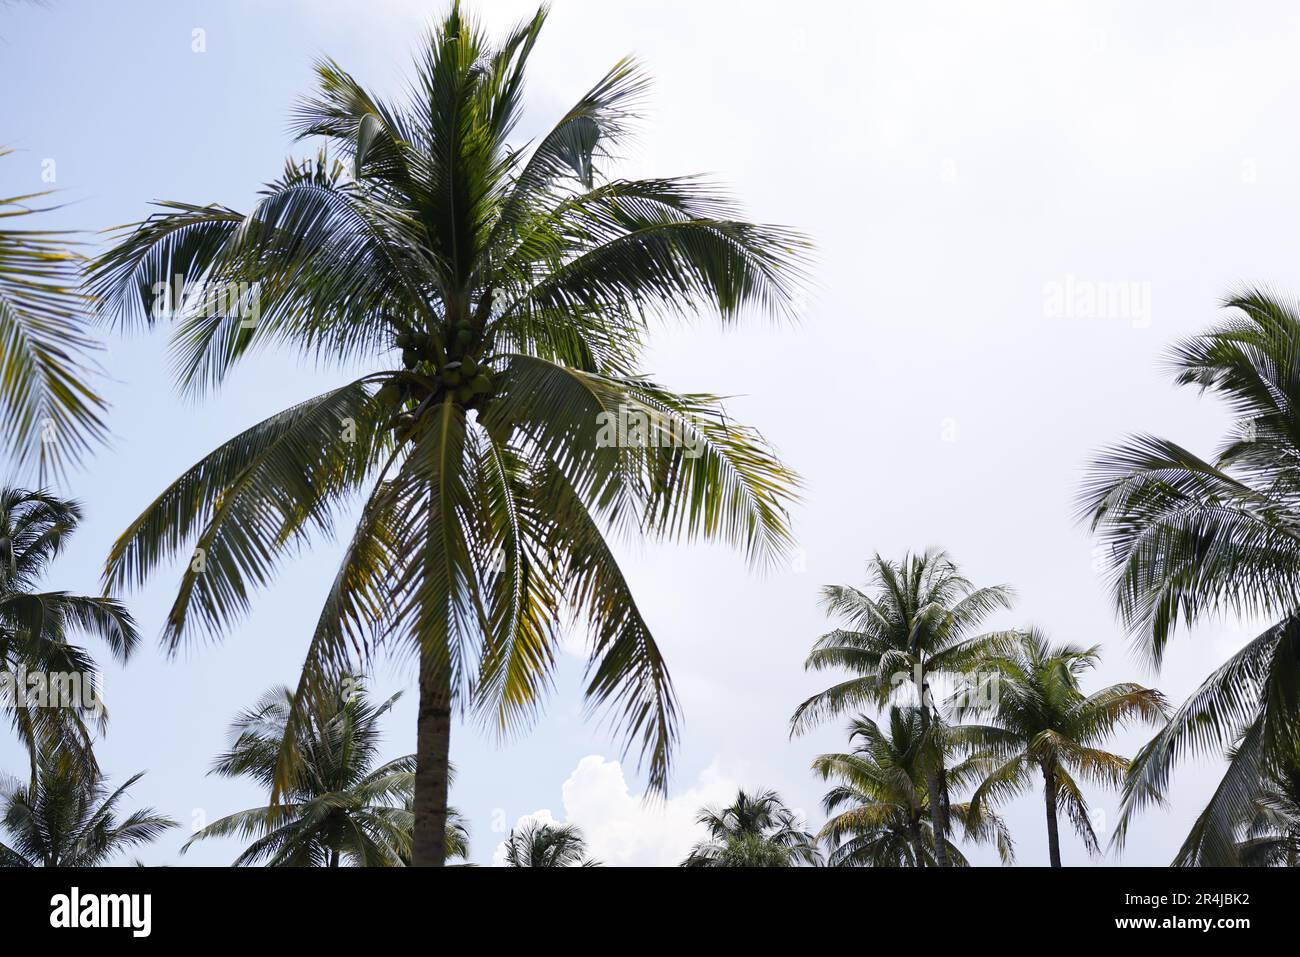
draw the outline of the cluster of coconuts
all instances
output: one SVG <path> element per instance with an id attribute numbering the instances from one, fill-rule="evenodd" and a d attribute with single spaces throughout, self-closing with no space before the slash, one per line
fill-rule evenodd
<path id="1" fill-rule="evenodd" d="M 389 381 L 377 392 L 377 398 L 388 405 L 397 406 L 412 398 L 430 395 L 447 397 L 467 407 L 477 407 L 485 403 L 493 391 L 493 383 L 489 370 L 478 362 L 472 353 L 476 335 L 469 323 L 461 321 L 454 324 L 447 330 L 447 341 L 445 350 L 441 340 L 428 333 L 403 331 L 395 337 L 395 343 L 402 351 L 403 366 L 408 370 L 417 373 L 419 377 L 406 381 Z M 409 414 L 397 416 L 396 425 Z"/>

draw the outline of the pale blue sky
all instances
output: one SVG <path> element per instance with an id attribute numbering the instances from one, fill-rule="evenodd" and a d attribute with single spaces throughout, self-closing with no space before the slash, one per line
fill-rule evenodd
<path id="1" fill-rule="evenodd" d="M 733 411 L 765 432 L 808 483 L 796 524 L 804 554 L 797 567 L 759 579 L 725 550 L 624 547 L 631 582 L 666 652 L 686 709 L 685 735 L 668 808 L 648 811 L 636 799 L 642 783 L 601 728 L 582 721 L 577 657 L 568 664 L 546 715 L 530 734 L 503 746 L 475 727 L 456 730 L 454 802 L 470 817 L 475 860 L 488 863 L 505 827 L 540 809 L 586 826 L 610 862 L 674 862 L 688 847 L 693 807 L 740 785 L 775 787 L 819 825 L 822 787 L 806 770 L 811 757 L 843 743 L 839 725 L 792 742 L 785 736 L 790 710 L 823 682 L 800 668 L 810 640 L 827 628 L 815 601 L 821 583 L 859 581 L 866 557 L 943 544 L 978 583 L 1011 582 L 1021 601 L 999 624 L 1037 623 L 1058 640 L 1104 644 L 1107 660 L 1095 680 L 1147 679 L 1178 701 L 1247 634 L 1233 621 L 1181 636 L 1160 676 L 1138 671 L 1091 565 L 1091 542 L 1071 521 L 1073 493 L 1090 451 L 1132 430 L 1154 430 L 1206 450 L 1224 421 L 1219 409 L 1168 386 L 1157 361 L 1170 342 L 1213 321 L 1220 296 L 1242 281 L 1300 291 L 1300 131 L 1285 120 L 1296 98 L 1297 14 L 1285 4 L 1254 3 L 799 3 L 559 0 L 533 63 L 528 133 L 553 118 L 623 53 L 638 53 L 657 80 L 647 128 L 622 173 L 711 172 L 731 184 L 756 218 L 804 228 L 819 243 L 818 289 L 797 329 L 754 323 L 734 335 L 674 326 L 664 329 L 647 367 L 674 386 L 738 395 Z M 55 0 L 47 8 L 0 5 L 0 141 L 20 151 L 0 163 L 0 196 L 41 188 L 42 162 L 52 158 L 67 203 L 49 222 L 93 231 L 142 217 L 155 197 L 247 207 L 259 186 L 312 145 L 289 143 L 287 111 L 311 82 L 311 60 L 327 53 L 368 84 L 396 92 L 424 23 L 443 8 L 430 2 L 104 2 Z M 167 660 L 155 642 L 176 576 L 128 597 L 149 641 L 128 668 L 106 667 L 112 723 L 99 754 L 114 777 L 149 769 L 133 796 L 188 823 L 249 806 L 261 797 L 248 785 L 203 776 L 232 716 L 273 683 L 293 681 L 339 548 L 324 541 L 286 569 L 231 636 Z M 93 591 L 110 541 L 169 480 L 235 431 L 336 381 L 340 375 L 270 354 L 242 369 L 217 397 L 194 405 L 178 399 L 168 381 L 164 335 L 111 342 L 114 443 L 68 483 L 89 519 L 50 584 Z M 1172 810 L 1144 815 L 1132 831 L 1125 863 L 1167 863 L 1208 790 L 1212 768 L 1179 771 Z M 1059 318 L 1049 306 L 1051 290 L 1067 283 L 1142 283 L 1150 313 L 1128 318 Z M 1023 862 L 1046 860 L 1038 794 L 1008 811 Z M 394 755 L 414 744 L 410 699 L 387 725 Z M 497 0 L 478 6 L 497 27 L 515 22 L 531 5 Z M 227 863 L 237 846 L 211 843 L 179 862 Z M 146 863 L 176 863 L 181 834 L 143 851 Z M 411 685 L 403 667 L 380 664 L 383 689 Z M 17 745 L 0 736 L 0 768 L 22 768 Z M 1093 795 L 1108 830 L 1116 796 Z M 1072 835 L 1063 841 L 1066 863 L 1086 861 Z M 1114 742 L 1129 754 L 1143 738 L 1135 733 Z"/>

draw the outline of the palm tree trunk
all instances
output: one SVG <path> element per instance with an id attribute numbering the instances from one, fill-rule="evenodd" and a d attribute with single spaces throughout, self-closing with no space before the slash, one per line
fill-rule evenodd
<path id="1" fill-rule="evenodd" d="M 339 851 L 336 849 L 331 851 L 328 866 L 332 868 L 336 868 L 339 867 L 339 862 L 340 858 Z"/>
<path id="2" fill-rule="evenodd" d="M 945 762 L 942 747 L 935 744 L 934 749 L 937 759 L 937 767 L 932 767 L 927 773 L 927 785 L 934 837 L 934 848 L 936 867 L 950 867 L 947 846 L 947 840 L 949 828 Z M 920 685 L 922 714 L 924 715 L 927 736 L 934 722 L 928 682 L 922 673 L 918 676 Z"/>
<path id="3" fill-rule="evenodd" d="M 1045 796 L 1048 836 L 1050 866 L 1056 868 L 1061 867 L 1057 813 L 1056 777 L 1054 771 L 1050 766 L 1044 765 L 1043 770 L 1045 785 Z"/>
<path id="4" fill-rule="evenodd" d="M 943 777 L 942 768 L 930 770 L 927 774 L 927 787 L 931 796 L 930 801 L 934 838 L 934 854 L 937 867 L 950 867 L 947 846 L 948 824 L 947 808 L 943 798 L 944 787 L 942 781 Z"/>
<path id="5" fill-rule="evenodd" d="M 451 709 L 450 680 L 443 668 L 434 665 L 432 653 L 422 646 L 419 691 L 412 852 L 412 867 L 442 867 L 445 863 Z"/>
<path id="6" fill-rule="evenodd" d="M 913 820 L 908 827 L 908 833 L 913 846 L 916 862 L 915 866 L 919 868 L 927 866 L 926 863 L 927 857 L 924 842 L 923 833 L 918 820 Z"/>

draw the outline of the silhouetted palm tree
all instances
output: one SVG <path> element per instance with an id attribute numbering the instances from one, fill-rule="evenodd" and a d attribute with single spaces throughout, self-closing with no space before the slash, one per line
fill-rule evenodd
<path id="1" fill-rule="evenodd" d="M 353 664 L 354 651 L 407 643 L 419 660 L 415 865 L 441 865 L 445 854 L 446 780 L 453 709 L 473 707 L 503 727 L 527 721 L 550 686 L 567 613 L 575 610 L 591 631 L 589 701 L 613 709 L 621 730 L 647 760 L 650 787 L 664 790 L 678 713 L 665 664 L 604 536 L 611 528 L 635 529 L 653 538 L 718 539 L 741 547 L 756 561 L 781 560 L 791 545 L 786 508 L 798 485 L 756 432 L 736 424 L 713 395 L 675 393 L 644 375 L 639 365 L 651 322 L 659 314 L 694 315 L 709 308 L 731 323 L 748 310 L 789 312 L 806 243 L 787 229 L 750 224 L 723 194 L 696 178 L 611 180 L 605 165 L 633 122 L 647 80 L 631 61 L 621 61 L 531 147 L 515 148 L 525 67 L 547 15 L 543 9 L 495 46 L 455 5 L 424 43 L 410 100 L 399 106 L 372 95 L 331 60 L 319 64 L 319 91 L 299 105 L 294 126 L 303 138 L 324 138 L 349 161 L 290 164 L 248 215 L 221 206 L 168 203 L 99 261 L 92 285 L 106 312 L 124 324 L 155 323 L 154 303 L 180 299 L 176 281 L 206 283 L 181 301 L 174 324 L 180 384 L 193 393 L 215 387 L 244 355 L 275 342 L 333 364 L 367 359 L 375 371 L 260 422 L 203 459 L 148 506 L 112 549 L 106 581 L 139 586 L 175 555 L 193 556 L 164 629 L 167 647 L 226 630 L 305 534 L 326 530 L 341 505 L 359 494 L 365 502 L 312 640 L 299 690 L 306 696 Z M 292 772 L 287 763 L 276 774 L 282 788 Z"/>
<path id="2" fill-rule="evenodd" d="M 133 846 L 149 843 L 179 823 L 148 808 L 136 811 L 119 820 L 118 807 L 128 789 L 144 775 L 141 771 L 110 793 L 101 777 L 67 756 L 43 752 L 38 756 L 35 776 L 29 784 L 11 787 L 3 796 L 3 815 L 0 820 L 8 842 L 0 844 L 0 866 L 33 867 L 93 867 L 106 863 L 112 856 Z"/>
<path id="3" fill-rule="evenodd" d="M 876 555 L 868 565 L 871 595 L 850 586 L 829 586 L 823 590 L 823 604 L 828 614 L 842 619 L 845 625 L 819 638 L 805 663 L 807 670 L 844 669 L 855 675 L 802 702 L 792 718 L 792 733 L 797 734 L 830 717 L 886 704 L 907 688 L 918 696 L 924 720 L 939 723 L 943 719 L 931 685 L 936 675 L 964 676 L 987 650 L 998 647 L 1006 636 L 1000 633 L 972 635 L 993 611 L 1011 606 L 1011 591 L 1005 586 L 974 588 L 944 551 L 929 550 L 919 555 L 907 555 L 897 564 Z M 941 796 L 935 803 L 935 853 L 939 866 L 946 866 L 949 828 L 943 754 L 938 761 L 929 763 L 927 792 Z"/>
<path id="4" fill-rule="evenodd" d="M 82 517 L 80 506 L 46 492 L 0 487 L 0 704 L 32 759 L 34 772 L 37 752 L 65 748 L 78 754 L 93 770 L 90 735 L 84 719 L 90 718 L 102 725 L 105 715 L 98 691 L 98 672 L 92 657 L 70 640 L 79 632 L 100 637 L 119 660 L 125 661 L 139 640 L 134 621 L 123 605 L 110 597 L 76 595 L 42 588 L 50 566 L 66 546 Z"/>
<path id="5" fill-rule="evenodd" d="M 777 792 L 768 790 L 752 794 L 740 789 L 733 802 L 725 807 L 703 809 L 696 820 L 708 830 L 708 839 L 695 845 L 681 865 L 687 867 L 789 867 L 801 864 L 818 865 L 822 861 L 814 837 L 790 809 L 785 806 Z"/>
<path id="6" fill-rule="evenodd" d="M 509 867 L 584 867 L 599 866 L 599 862 L 586 857 L 586 843 L 581 831 L 576 825 L 565 825 L 531 822 L 518 829 L 512 830 L 505 843 L 504 864 Z"/>

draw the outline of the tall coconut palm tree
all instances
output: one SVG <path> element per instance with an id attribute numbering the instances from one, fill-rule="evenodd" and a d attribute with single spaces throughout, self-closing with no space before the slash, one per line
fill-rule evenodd
<path id="1" fill-rule="evenodd" d="M 83 516 L 79 505 L 46 492 L 0 487 L 0 705 L 6 712 L 19 739 L 29 751 L 34 770 L 38 751 L 64 748 L 76 753 L 93 768 L 89 720 L 101 726 L 106 716 L 98 688 L 98 672 L 92 657 L 70 640 L 79 632 L 102 638 L 116 658 L 125 661 L 139 639 L 135 623 L 123 605 L 113 598 L 77 595 L 42 588 L 50 566 L 67 545 Z"/>
<path id="2" fill-rule="evenodd" d="M 868 565 L 870 594 L 850 586 L 827 586 L 823 591 L 823 606 L 829 615 L 841 618 L 845 625 L 819 638 L 805 662 L 806 670 L 845 669 L 855 675 L 802 702 L 791 720 L 792 735 L 802 733 L 825 719 L 871 707 L 882 707 L 906 690 L 917 696 L 924 721 L 942 723 L 941 705 L 931 687 L 937 676 L 965 676 L 981 656 L 1007 639 L 1005 633 L 971 634 L 996 610 L 1011 607 L 1011 590 L 1005 586 L 974 588 L 946 553 L 932 549 L 895 563 L 876 555 Z M 948 866 L 949 827 L 943 754 L 928 764 L 928 792 L 940 796 L 935 805 L 935 853 L 940 866 Z"/>
<path id="3" fill-rule="evenodd" d="M 182 849 L 182 853 L 198 840 L 226 837 L 255 838 L 234 861 L 236 867 L 266 862 L 267 866 L 401 866 L 409 860 L 413 814 L 409 804 L 414 787 L 414 755 L 408 755 L 386 762 L 379 761 L 380 720 L 398 700 L 400 693 L 377 705 L 372 704 L 360 683 L 350 680 L 339 684 L 295 731 L 295 747 L 299 757 L 294 783 L 285 790 L 282 805 L 254 807 L 219 819 L 196 831 Z M 293 707 L 293 691 L 283 686 L 270 691 L 256 707 L 240 714 L 231 727 L 232 747 L 215 761 L 213 773 L 226 777 L 249 777 L 269 790 L 273 787 L 285 729 Z M 449 812 L 448 856 L 465 856 L 467 834 L 463 822 Z"/>
<path id="4" fill-rule="evenodd" d="M 48 191 L 0 198 L 0 417 L 5 423 L 0 445 L 19 470 L 36 463 L 42 474 L 59 472 L 107 434 L 104 418 L 105 404 L 91 386 L 97 371 L 92 358 L 100 346 L 88 333 L 85 318 L 90 305 L 80 290 L 82 259 L 69 232 L 25 226 L 28 217 L 50 212 Z M 0 159 L 13 152 L 0 148 Z"/>
<path id="5" fill-rule="evenodd" d="M 400 105 L 371 94 L 332 60 L 318 66 L 319 89 L 296 110 L 299 136 L 326 139 L 348 162 L 291 163 L 248 214 L 221 206 L 166 203 L 98 262 L 92 285 L 107 313 L 126 325 L 155 323 L 154 303 L 171 308 L 179 383 L 193 393 L 215 386 L 247 353 L 272 344 L 293 347 L 327 363 L 365 360 L 375 371 L 260 422 L 202 460 L 151 503 L 114 546 L 105 571 L 108 585 L 140 585 L 173 555 L 192 556 L 165 627 L 166 646 L 227 629 L 303 535 L 327 530 L 341 506 L 359 494 L 365 500 L 308 651 L 294 715 L 327 677 L 353 667 L 350 657 L 401 643 L 417 653 L 419 679 L 414 863 L 437 866 L 445 854 L 446 776 L 453 710 L 472 709 L 508 729 L 532 717 L 551 683 L 565 612 L 576 611 L 591 630 L 588 702 L 609 712 L 647 766 L 651 787 L 665 789 L 678 712 L 665 663 L 607 543 L 610 530 L 734 543 L 757 561 L 780 560 L 790 546 L 786 509 L 797 483 L 755 432 L 735 423 L 712 395 L 673 393 L 637 367 L 653 317 L 712 309 L 729 323 L 752 309 L 789 310 L 805 243 L 789 230 L 747 223 L 730 201 L 698 178 L 610 179 L 606 163 L 630 129 L 647 80 L 632 61 L 622 60 L 546 133 L 529 145 L 515 144 L 526 64 L 546 18 L 545 9 L 494 45 L 455 3 L 420 53 L 411 97 Z M 281 789 L 292 772 L 287 761 L 276 774 Z"/>
<path id="6" fill-rule="evenodd" d="M 794 812 L 787 808 L 778 793 L 770 789 L 752 794 L 741 789 L 730 806 L 703 808 L 696 820 L 708 830 L 708 839 L 696 844 L 681 865 L 687 867 L 789 867 L 804 864 L 815 866 L 821 864 L 821 855 L 813 835 L 804 828 Z"/>
<path id="7" fill-rule="evenodd" d="M 37 760 L 37 771 L 30 783 L 9 788 L 2 798 L 0 822 L 7 841 L 0 844 L 0 866 L 21 867 L 97 867 L 128 848 L 152 842 L 179 822 L 158 814 L 151 808 L 141 809 L 119 819 L 118 808 L 128 789 L 144 775 L 141 771 L 110 793 L 103 778 L 67 756 L 42 751 Z"/>
<path id="8" fill-rule="evenodd" d="M 997 761 L 970 799 L 975 818 L 987 806 L 1028 790 L 1037 774 L 1043 779 L 1050 866 L 1061 867 L 1058 814 L 1062 808 L 1090 854 L 1101 852 L 1089 808 L 1077 777 L 1110 787 L 1120 787 L 1129 764 L 1127 759 L 1098 747 L 1117 729 L 1132 721 L 1158 722 L 1169 713 L 1162 693 L 1135 683 L 1117 683 L 1086 696 L 1080 688 L 1080 677 L 1099 664 L 1099 646 L 1084 648 L 1066 644 L 1051 644 L 1040 631 L 1031 628 L 1013 645 L 980 661 L 980 681 L 993 680 L 994 695 L 967 694 L 955 714 L 960 718 L 988 718 L 993 725 L 972 728 L 971 741 L 999 756 Z"/>
<path id="9" fill-rule="evenodd" d="M 575 825 L 563 825 L 540 822 L 531 822 L 518 829 L 513 829 L 505 843 L 504 864 L 509 867 L 586 867 L 599 866 L 599 862 L 586 857 L 586 841 L 580 829 Z"/>
<path id="10" fill-rule="evenodd" d="M 1161 732 L 1135 756 L 1126 780 L 1116 839 L 1122 843 L 1135 812 L 1163 798 L 1175 764 L 1188 756 L 1231 752 L 1227 770 L 1198 825 L 1196 858 L 1204 864 L 1235 861 L 1237 825 L 1250 817 L 1262 783 L 1288 760 L 1300 732 L 1300 470 L 1300 362 L 1300 312 L 1265 293 L 1254 290 L 1228 300 L 1231 315 L 1218 326 L 1177 346 L 1171 357 L 1177 383 L 1221 396 L 1233 417 L 1231 429 L 1211 459 L 1203 459 L 1170 440 L 1140 434 L 1098 456 L 1082 492 L 1081 510 L 1099 539 L 1112 575 L 1114 599 L 1121 617 L 1153 664 L 1159 665 L 1180 623 L 1190 625 L 1224 612 L 1269 617 L 1275 622 L 1218 668 L 1172 716 Z"/>
<path id="11" fill-rule="evenodd" d="M 936 724 L 920 708 L 892 706 L 886 728 L 861 715 L 849 725 L 851 752 L 819 755 L 811 767 L 824 779 L 838 781 L 822 800 L 828 819 L 817 837 L 830 846 L 829 866 L 920 867 L 940 866 L 930 787 L 936 752 L 951 753 L 953 730 Z M 975 842 L 994 842 L 1004 863 L 1014 862 L 1014 845 L 1004 821 L 994 813 L 973 814 L 969 802 L 950 804 L 948 810 Z M 977 780 L 988 768 L 987 758 L 973 754 L 945 769 L 948 789 L 959 789 Z M 967 860 L 955 843 L 948 839 L 943 866 L 967 866 Z"/>

